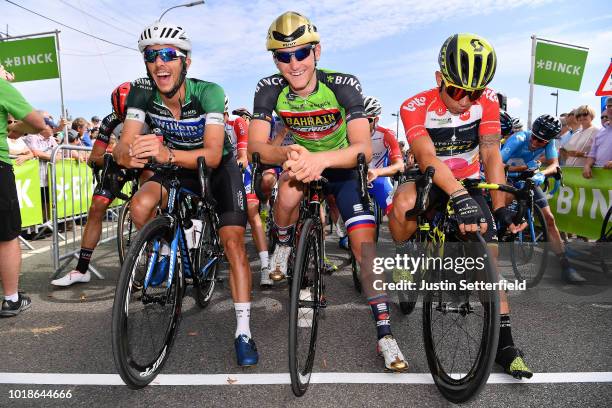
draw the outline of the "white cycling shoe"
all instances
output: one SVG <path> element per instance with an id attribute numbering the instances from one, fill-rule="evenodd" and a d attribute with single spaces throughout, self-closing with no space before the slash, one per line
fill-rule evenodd
<path id="1" fill-rule="evenodd" d="M 276 282 L 285 279 L 287 273 L 289 256 L 291 252 L 292 247 L 285 245 L 277 244 L 274 252 L 270 260 L 270 268 L 271 268 L 269 276 L 271 280 Z"/>
<path id="2" fill-rule="evenodd" d="M 378 340 L 377 349 L 378 354 L 383 356 L 385 363 L 385 369 L 388 370 L 398 372 L 402 372 L 408 369 L 408 365 L 396 341 L 392 335 L 388 335 Z"/>
<path id="3" fill-rule="evenodd" d="M 91 275 L 89 271 L 84 274 L 76 270 L 72 270 L 59 279 L 52 280 L 51 284 L 55 286 L 66 287 L 71 285 L 75 283 L 86 283 L 90 281 Z"/>
<path id="4" fill-rule="evenodd" d="M 273 281 L 270 277 L 270 268 L 268 267 L 262 267 L 261 269 L 260 286 L 263 288 L 268 288 L 273 286 Z"/>

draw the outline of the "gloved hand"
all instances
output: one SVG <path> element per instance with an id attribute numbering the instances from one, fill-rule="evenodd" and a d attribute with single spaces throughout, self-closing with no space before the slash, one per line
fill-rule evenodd
<path id="1" fill-rule="evenodd" d="M 536 184 L 534 185 L 538 186 L 544 183 L 546 177 L 545 176 L 543 173 L 537 173 L 530 179 Z"/>

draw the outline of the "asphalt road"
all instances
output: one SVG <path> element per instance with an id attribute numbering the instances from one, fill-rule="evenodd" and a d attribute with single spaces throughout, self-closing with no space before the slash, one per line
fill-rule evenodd
<path id="1" fill-rule="evenodd" d="M 260 354 L 260 363 L 256 368 L 242 369 L 237 367 L 233 349 L 235 318 L 227 284 L 219 286 L 209 307 L 203 311 L 198 308 L 189 294 L 185 297 L 180 331 L 169 359 L 157 384 L 135 392 L 122 385 L 114 367 L 110 335 L 112 303 L 119 267 L 114 242 L 104 244 L 94 252 L 93 263 L 107 278 L 57 290 L 48 284 L 52 270 L 50 253 L 43 250 L 25 257 L 20 285 L 33 299 L 33 308 L 18 317 L 0 320 L 0 407 L 139 406 L 239 406 L 243 407 L 294 406 L 342 407 L 347 406 L 451 406 L 432 384 L 423 346 L 420 305 L 411 316 L 404 317 L 395 306 L 392 311 L 393 331 L 410 365 L 410 375 L 383 374 L 383 361 L 375 352 L 375 333 L 369 307 L 353 288 L 347 253 L 339 249 L 333 238 L 328 246 L 328 256 L 340 266 L 340 270 L 326 280 L 326 292 L 329 306 L 320 327 L 315 369 L 321 375 L 302 398 L 294 397 L 289 386 L 287 357 L 288 307 L 287 284 L 283 283 L 265 292 L 255 286 L 251 326 Z M 595 268 L 580 270 L 590 281 L 580 288 L 563 285 L 558 278 L 558 267 L 551 257 L 549 270 L 538 287 L 524 292 L 510 292 L 514 340 L 525 352 L 527 362 L 535 373 L 532 380 L 514 381 L 495 367 L 489 383 L 477 397 L 465 406 L 500 407 L 556 406 L 612 406 L 612 277 L 606 277 Z M 26 394 L 30 390 L 71 391 L 71 398 L 14 398 Z M 256 285 L 259 280 L 259 263 L 250 241 L 248 245 Z M 379 244 L 387 248 L 391 245 L 386 228 Z M 215 379 L 222 385 L 209 385 Z M 78 374 L 72 378 L 61 374 Z M 200 385 L 185 385 L 192 381 Z M 260 381 L 267 384 L 248 384 Z M 555 376 L 546 373 L 563 373 Z"/>

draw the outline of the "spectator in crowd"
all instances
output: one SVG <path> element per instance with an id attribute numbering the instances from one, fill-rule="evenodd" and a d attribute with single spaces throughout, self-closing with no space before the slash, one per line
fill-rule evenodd
<path id="1" fill-rule="evenodd" d="M 52 130 L 46 125 L 42 116 L 34 110 L 18 91 L 6 80 L 11 77 L 0 65 L 0 220 L 0 260 L 0 278 L 4 296 L 0 310 L 0 317 L 12 317 L 27 309 L 31 306 L 31 299 L 18 290 L 19 277 L 21 266 L 21 248 L 17 238 L 21 231 L 21 217 L 14 175 L 9 155 L 7 137 L 16 138 L 25 133 L 40 133 L 49 138 L 52 134 Z M 8 128 L 8 113 L 21 121 L 12 124 L 10 134 Z"/>
<path id="2" fill-rule="evenodd" d="M 49 133 L 29 134 L 23 137 L 23 140 L 32 152 L 35 158 L 39 158 L 39 171 L 42 206 L 43 220 L 46 221 L 49 219 L 49 204 L 50 200 L 47 174 L 48 162 L 51 161 L 51 155 L 53 150 L 58 144 L 50 131 Z"/>
<path id="3" fill-rule="evenodd" d="M 89 131 L 89 135 L 92 140 L 92 141 L 96 139 L 97 139 L 101 122 L 100 118 L 97 116 L 93 116 L 91 119 L 91 128 Z"/>
<path id="4" fill-rule="evenodd" d="M 606 127 L 609 126 L 610 121 L 610 117 L 606 110 L 605 109 L 602 113 L 601 118 L 602 127 Z"/>
<path id="5" fill-rule="evenodd" d="M 612 126 L 607 125 L 601 129 L 594 138 L 591 149 L 587 156 L 586 162 L 583 169 L 583 177 L 588 178 L 592 178 L 592 166 L 603 167 L 606 169 L 612 169 Z M 604 112 L 608 117 L 612 117 L 612 97 L 608 97 L 606 101 L 606 109 Z"/>
<path id="6" fill-rule="evenodd" d="M 75 119 L 72 123 L 72 129 L 77 131 L 83 145 L 90 147 L 93 145 L 89 135 L 88 129 L 89 125 L 85 118 L 80 117 Z M 66 143 L 66 141 L 63 142 Z"/>
<path id="7" fill-rule="evenodd" d="M 64 158 L 71 158 L 82 162 L 86 162 L 89 156 L 89 152 L 85 151 L 71 150 L 65 152 Z M 72 129 L 68 130 L 68 138 L 67 143 L 74 146 L 82 146 L 83 144 L 78 132 Z"/>
<path id="8" fill-rule="evenodd" d="M 34 157 L 31 151 L 27 146 L 21 137 L 20 137 L 16 139 L 9 138 L 7 139 L 9 151 L 9 157 L 15 160 L 15 165 L 20 165 L 24 162 Z M 8 123 L 8 132 L 10 133 L 13 126 L 17 123 L 12 115 L 8 114 L 7 125 Z"/>
<path id="9" fill-rule="evenodd" d="M 579 124 L 581 125 L 581 129 L 572 135 L 568 142 L 560 149 L 560 155 L 566 160 L 565 165 L 575 167 L 583 167 L 586 162 L 586 157 L 590 150 L 595 134 L 600 130 L 596 127 L 592 123 L 596 116 L 595 110 L 591 107 L 587 105 L 582 105 L 574 110 L 575 116 Z"/>

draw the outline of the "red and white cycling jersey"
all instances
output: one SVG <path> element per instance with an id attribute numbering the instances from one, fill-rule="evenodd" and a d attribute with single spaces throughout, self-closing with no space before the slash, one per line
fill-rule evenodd
<path id="1" fill-rule="evenodd" d="M 395 134 L 392 130 L 377 125 L 371 138 L 372 144 L 372 159 L 369 164 L 369 168 L 381 168 L 389 165 L 396 159 L 401 159 L 402 157 L 401 151 Z"/>
<path id="2" fill-rule="evenodd" d="M 472 178 L 480 178 L 479 147 L 479 137 L 487 135 L 501 135 L 499 105 L 495 91 L 487 88 L 480 98 L 471 106 L 469 110 L 460 115 L 451 114 L 441 99 L 438 87 L 416 95 L 406 100 L 401 106 L 400 112 L 408 143 L 412 144 L 415 139 L 425 136 L 429 136 L 434 144 L 437 157 L 448 165 L 457 179 Z"/>
<path id="3" fill-rule="evenodd" d="M 231 143 L 234 156 L 237 156 L 237 150 L 246 150 L 248 143 L 248 126 L 245 120 L 238 116 L 235 120 L 229 120 L 225 125 L 225 131 L 226 135 Z"/>

